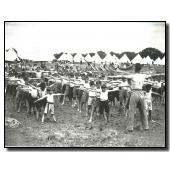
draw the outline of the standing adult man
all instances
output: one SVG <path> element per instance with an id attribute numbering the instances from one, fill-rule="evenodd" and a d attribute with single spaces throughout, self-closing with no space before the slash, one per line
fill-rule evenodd
<path id="1" fill-rule="evenodd" d="M 149 130 L 148 120 L 146 111 L 146 107 L 144 94 L 142 90 L 142 89 L 146 76 L 145 74 L 141 74 L 140 72 L 141 68 L 141 64 L 137 63 L 135 66 L 135 74 L 128 77 L 132 80 L 130 81 L 131 91 L 131 95 L 129 103 L 129 108 L 127 120 L 127 128 L 125 132 L 126 133 L 132 132 L 134 127 L 134 116 L 136 112 L 136 109 L 139 108 L 141 120 L 143 127 L 145 130 Z"/>

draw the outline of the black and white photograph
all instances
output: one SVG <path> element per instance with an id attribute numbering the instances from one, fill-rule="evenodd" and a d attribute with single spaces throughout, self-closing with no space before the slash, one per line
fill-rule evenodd
<path id="1" fill-rule="evenodd" d="M 162 149 L 167 147 L 166 138 L 166 129 L 167 125 L 166 114 L 166 83 L 166 21 L 118 22 L 101 22 L 97 21 L 89 22 L 59 22 L 4 21 L 4 130 L 4 147 L 7 148 L 62 148 L 66 149 L 71 148 L 78 148 L 82 149 L 95 148 L 101 149 L 108 148 L 112 149 L 143 148 L 147 149 L 154 148 L 158 148 Z"/>

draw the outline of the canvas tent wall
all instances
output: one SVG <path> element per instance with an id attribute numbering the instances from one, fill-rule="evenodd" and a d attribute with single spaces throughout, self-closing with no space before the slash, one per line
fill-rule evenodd
<path id="1" fill-rule="evenodd" d="M 112 57 L 112 62 L 118 64 L 120 61 L 118 57 L 114 54 Z"/>
<path id="2" fill-rule="evenodd" d="M 133 64 L 140 63 L 142 63 L 142 59 L 143 60 L 141 56 L 139 55 L 141 54 L 137 54 L 136 56 L 132 61 Z"/>
<path id="3" fill-rule="evenodd" d="M 17 59 L 18 58 L 16 54 L 13 50 L 7 50 L 9 51 L 5 51 L 5 61 L 7 62 L 11 62 Z"/>
<path id="4" fill-rule="evenodd" d="M 73 60 L 73 56 L 71 54 L 67 54 L 65 53 L 63 54 L 61 55 L 63 56 L 59 56 L 61 57 L 57 60 L 60 61 L 68 61 L 72 62 Z"/>
<path id="5" fill-rule="evenodd" d="M 159 65 L 161 64 L 161 59 L 158 57 L 154 62 L 154 64 Z"/>
<path id="6" fill-rule="evenodd" d="M 144 58 L 146 57 L 142 58 L 141 64 L 147 64 L 146 58 Z"/>
<path id="7" fill-rule="evenodd" d="M 77 63 L 80 63 L 82 56 L 81 58 L 81 54 L 77 54 L 73 57 L 73 61 Z"/>
<path id="8" fill-rule="evenodd" d="M 148 55 L 146 58 L 146 63 L 150 65 L 151 65 L 153 61 Z"/>
<path id="9" fill-rule="evenodd" d="M 85 58 L 86 61 L 89 62 L 93 62 L 93 60 L 91 56 L 90 55 L 89 53 Z"/>
<path id="10" fill-rule="evenodd" d="M 122 63 L 131 63 L 129 59 L 125 53 L 120 59 L 119 61 Z"/>
<path id="11" fill-rule="evenodd" d="M 92 58 L 92 62 L 99 63 L 103 62 L 103 61 L 100 56 L 96 53 Z"/>
<path id="12" fill-rule="evenodd" d="M 161 65 L 165 65 L 165 55 L 161 60 L 160 66 Z"/>
<path id="13" fill-rule="evenodd" d="M 109 63 L 113 62 L 113 56 L 110 55 L 112 54 L 108 53 L 103 60 L 103 62 Z"/>
<path id="14" fill-rule="evenodd" d="M 78 63 L 82 62 L 83 64 L 85 62 L 84 57 L 79 53 L 75 55 L 73 59 L 74 61 L 74 62 Z"/>

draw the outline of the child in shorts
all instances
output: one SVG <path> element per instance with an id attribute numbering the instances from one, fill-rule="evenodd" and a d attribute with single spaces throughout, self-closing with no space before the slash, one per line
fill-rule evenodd
<path id="1" fill-rule="evenodd" d="M 146 89 L 146 91 L 144 93 L 145 96 L 146 110 L 148 117 L 148 121 L 150 121 L 154 122 L 152 118 L 152 89 Z"/>
<path id="2" fill-rule="evenodd" d="M 88 104 L 87 109 L 87 115 L 89 115 L 90 111 L 92 108 L 92 103 L 93 101 L 96 97 L 96 90 L 95 85 L 93 81 L 91 81 L 90 84 L 90 89 L 87 88 L 86 90 L 90 93 L 88 93 L 88 97 L 87 106 Z"/>
<path id="3" fill-rule="evenodd" d="M 45 98 L 47 99 L 47 101 L 44 112 L 42 116 L 42 118 L 41 122 L 44 123 L 45 115 L 47 115 L 49 112 L 52 116 L 54 121 L 56 122 L 56 119 L 54 109 L 54 96 L 59 94 L 53 94 L 53 92 L 51 88 L 47 88 L 47 95 L 44 96 L 35 101 L 36 102 Z"/>

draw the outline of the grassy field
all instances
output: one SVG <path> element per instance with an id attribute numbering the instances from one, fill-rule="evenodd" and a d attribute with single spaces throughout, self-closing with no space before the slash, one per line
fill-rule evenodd
<path id="1" fill-rule="evenodd" d="M 165 147 L 165 105 L 153 106 L 153 119 L 156 120 L 156 123 L 150 123 L 150 130 L 146 132 L 140 130 L 140 125 L 139 121 L 135 121 L 135 130 L 130 134 L 126 134 L 123 132 L 126 126 L 126 120 L 124 115 L 120 113 L 114 108 L 111 109 L 111 116 L 110 121 L 107 125 L 104 120 L 100 121 L 97 117 L 93 123 L 89 124 L 86 117 L 84 112 L 81 114 L 67 104 L 63 106 L 59 105 L 56 110 L 56 114 L 57 120 L 56 124 L 52 119 L 46 119 L 45 123 L 41 125 L 41 122 L 36 120 L 34 114 L 28 118 L 24 110 L 20 113 L 16 113 L 14 105 L 10 103 L 6 99 L 5 106 L 5 116 L 14 117 L 22 123 L 21 127 L 15 129 L 5 128 L 5 147 L 12 146 L 25 147 L 23 146 L 32 147 Z"/>

